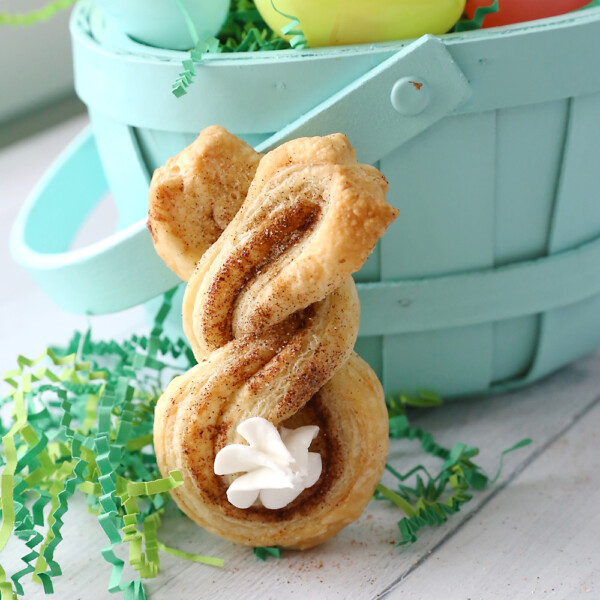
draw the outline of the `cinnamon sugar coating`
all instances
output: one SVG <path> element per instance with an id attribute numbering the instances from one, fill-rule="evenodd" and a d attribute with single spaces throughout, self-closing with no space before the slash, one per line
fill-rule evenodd
<path id="1" fill-rule="evenodd" d="M 218 126 L 213 126 L 205 129 L 193 143 L 154 172 L 150 186 L 148 227 L 157 252 L 169 267 L 183 280 L 187 281 L 204 252 L 214 243 L 236 213 L 246 196 L 261 156 L 240 139 Z"/>

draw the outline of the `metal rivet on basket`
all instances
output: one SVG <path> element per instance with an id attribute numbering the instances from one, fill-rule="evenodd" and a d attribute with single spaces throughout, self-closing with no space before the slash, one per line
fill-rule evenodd
<path id="1" fill-rule="evenodd" d="M 409 116 L 420 114 L 429 104 L 431 96 L 429 86 L 424 82 L 422 78 L 414 77 L 405 77 L 398 80 L 394 85 L 392 89 L 390 99 L 395 110 L 401 114 Z"/>

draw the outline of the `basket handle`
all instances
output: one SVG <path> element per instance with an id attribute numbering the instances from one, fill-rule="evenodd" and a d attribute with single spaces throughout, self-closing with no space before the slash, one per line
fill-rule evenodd
<path id="1" fill-rule="evenodd" d="M 73 238 L 89 213 L 108 191 L 108 187 L 91 127 L 87 127 L 71 144 L 38 184 L 20 211 L 12 227 L 10 245 L 13 258 L 25 268 L 55 302 L 66 311 L 81 314 L 103 314 L 122 310 L 162 293 L 180 283 L 179 278 L 169 270 L 154 250 L 145 219 L 131 225 L 101 241 L 78 250 L 67 251 Z"/>
<path id="2" fill-rule="evenodd" d="M 264 152 L 297 137 L 320 135 L 343 131 L 356 149 L 359 162 L 373 164 L 450 113 L 467 99 L 471 92 L 467 79 L 441 41 L 435 36 L 425 35 L 396 53 L 314 108 L 273 135 L 257 147 L 258 151 Z"/>
<path id="3" fill-rule="evenodd" d="M 180 281 L 162 262 L 155 252 L 144 219 L 114 234 L 102 241 L 77 251 L 65 251 L 88 213 L 108 189 L 93 135 L 88 129 L 67 149 L 53 169 L 39 184 L 20 211 L 11 233 L 11 251 L 16 261 L 24 266 L 57 304 L 72 313 L 101 314 L 119 311 L 144 302 L 177 285 Z M 434 36 L 427 35 L 410 44 L 260 144 L 257 150 L 266 151 L 292 138 L 344 131 L 355 146 L 360 162 L 373 163 L 449 114 L 470 95 L 469 84 L 442 42 Z"/>

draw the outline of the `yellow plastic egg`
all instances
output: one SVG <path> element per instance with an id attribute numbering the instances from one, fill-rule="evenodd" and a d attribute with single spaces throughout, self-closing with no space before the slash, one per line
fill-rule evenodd
<path id="1" fill-rule="evenodd" d="M 441 34 L 449 31 L 462 15 L 466 0 L 272 0 L 255 0 L 255 4 L 268 25 L 281 36 L 281 29 L 290 23 L 290 19 L 281 13 L 293 16 L 300 21 L 300 27 L 310 47 L 380 42 L 418 37 L 426 33 Z"/>

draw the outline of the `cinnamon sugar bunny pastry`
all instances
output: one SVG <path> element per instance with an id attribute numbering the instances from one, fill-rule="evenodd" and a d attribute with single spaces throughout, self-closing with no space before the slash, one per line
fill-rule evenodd
<path id="1" fill-rule="evenodd" d="M 199 364 L 172 381 L 158 403 L 155 415 L 154 444 L 161 473 L 179 469 L 185 483 L 171 492 L 181 509 L 201 526 L 218 535 L 244 545 L 307 548 L 327 540 L 362 513 L 382 474 L 388 449 L 387 412 L 380 383 L 369 366 L 352 351 L 358 331 L 359 303 L 351 274 L 359 269 L 398 211 L 385 203 L 386 180 L 375 168 L 358 164 L 348 140 L 340 134 L 291 141 L 262 157 L 242 206 L 217 240 L 204 252 L 188 282 L 183 305 L 183 326 Z M 225 184 L 218 198 L 228 198 L 231 192 Z M 153 182 L 154 193 L 160 193 L 160 183 Z M 236 169 L 236 165 L 222 164 L 223 169 Z M 160 256 L 170 254 L 166 243 Z"/>

